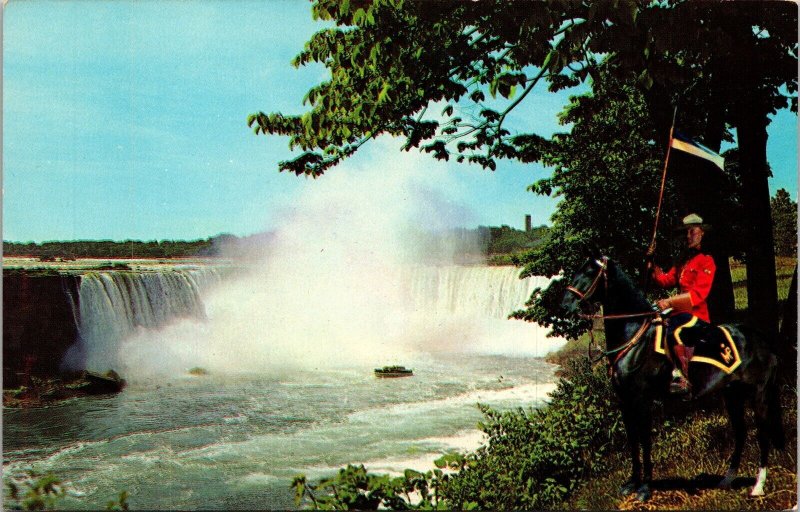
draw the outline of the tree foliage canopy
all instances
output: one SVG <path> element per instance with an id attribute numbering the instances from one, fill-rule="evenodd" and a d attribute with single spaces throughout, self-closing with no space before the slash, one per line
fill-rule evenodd
<path id="1" fill-rule="evenodd" d="M 714 2 L 622 0 L 548 0 L 528 2 L 442 0 L 435 2 L 403 0 L 316 0 L 312 6 L 313 15 L 334 25 L 315 34 L 293 63 L 298 66 L 319 62 L 329 70 L 330 78 L 309 90 L 304 101 L 310 110 L 299 116 L 257 112 L 247 120 L 257 134 L 288 135 L 291 148 L 302 150 L 297 158 L 280 163 L 280 170 L 318 177 L 382 133 L 405 138 L 404 150 L 418 148 L 438 159 L 472 163 L 494 171 L 500 159 L 543 163 L 556 169 L 552 177 L 531 185 L 532 192 L 562 197 L 548 241 L 517 261 L 530 273 L 548 274 L 573 268 L 584 242 L 597 242 L 635 275 L 654 215 L 657 182 L 675 106 L 680 105 L 679 125 L 714 148 L 730 137 L 729 126 L 738 129 L 740 175 L 729 179 L 750 190 L 734 223 L 747 227 L 748 272 L 760 285 L 747 287 L 752 301 L 763 309 L 759 323 L 769 328 L 775 299 L 766 156 L 766 116 L 786 106 L 797 112 L 797 5 L 787 2 Z M 595 93 L 572 101 L 562 118 L 573 125 L 571 134 L 557 134 L 550 140 L 511 125 L 510 115 L 536 88 L 560 91 L 583 82 Z M 556 318 L 546 294 L 535 294 L 528 310 L 517 316 L 553 325 L 558 333 L 575 333 L 575 326 Z"/>
<path id="2" fill-rule="evenodd" d="M 726 92 L 716 100 L 730 102 L 741 96 L 752 74 L 771 110 L 786 106 L 789 97 L 796 111 L 796 5 L 782 3 L 741 3 L 733 6 L 707 2 L 648 2 L 636 0 L 550 0 L 538 2 L 362 0 L 358 1 L 318 0 L 311 6 L 315 18 L 335 22 L 335 26 L 316 33 L 293 62 L 296 67 L 319 62 L 329 69 L 330 78 L 309 90 L 303 102 L 311 109 L 298 117 L 256 112 L 247 120 L 256 133 L 287 135 L 291 146 L 303 152 L 293 160 L 281 162 L 280 169 L 316 177 L 349 156 L 368 140 L 384 133 L 405 137 L 405 150 L 418 147 L 440 159 L 456 158 L 494 170 L 498 159 L 511 158 L 526 162 L 538 159 L 528 142 L 537 134 L 513 135 L 506 118 L 538 85 L 546 82 L 552 92 L 598 76 L 601 66 L 625 81 L 635 80 L 666 113 L 678 95 L 689 105 Z M 714 68 L 714 81 L 724 83 L 725 88 L 712 88 L 708 71 Z M 741 71 L 743 58 L 754 67 Z"/>

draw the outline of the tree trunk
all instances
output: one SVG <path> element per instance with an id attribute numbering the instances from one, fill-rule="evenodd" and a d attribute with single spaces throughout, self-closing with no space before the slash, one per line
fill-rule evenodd
<path id="1" fill-rule="evenodd" d="M 716 324 L 734 321 L 735 300 L 729 262 L 730 250 L 726 243 L 732 235 L 725 221 L 729 218 L 730 212 L 718 210 L 708 220 L 715 228 L 716 234 L 713 234 L 707 248 L 715 262 L 716 270 L 712 289 L 707 299 L 711 321 Z M 706 122 L 704 141 L 707 146 L 714 151 L 719 152 L 725 125 L 726 108 L 721 101 L 710 102 L 710 107 Z M 719 81 L 712 78 L 713 82 L 712 91 L 717 91 Z M 725 193 L 719 190 L 719 194 Z"/>
<path id="2" fill-rule="evenodd" d="M 776 335 L 778 330 L 776 269 L 768 182 L 769 172 L 766 155 L 767 135 L 766 127 L 768 123 L 767 112 L 758 101 L 751 97 L 748 104 L 738 106 L 739 110 L 736 121 L 744 195 L 742 200 L 747 219 L 748 236 L 746 253 L 748 309 L 748 320 L 770 335 Z"/>

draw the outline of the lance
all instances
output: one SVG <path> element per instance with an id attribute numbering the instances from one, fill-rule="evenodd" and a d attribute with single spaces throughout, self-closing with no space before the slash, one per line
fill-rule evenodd
<path id="1" fill-rule="evenodd" d="M 643 274 L 643 286 L 645 295 L 648 288 L 651 268 L 655 252 L 657 232 L 663 200 L 668 166 L 671 150 L 675 124 L 678 108 L 677 103 L 674 109 L 672 121 L 669 133 L 669 137 L 663 170 L 657 207 L 652 235 L 645 259 L 645 268 Z"/>

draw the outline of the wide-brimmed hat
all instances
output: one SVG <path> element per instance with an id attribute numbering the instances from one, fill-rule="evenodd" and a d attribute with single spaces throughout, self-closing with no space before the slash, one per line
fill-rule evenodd
<path id="1" fill-rule="evenodd" d="M 676 227 L 674 231 L 682 231 L 694 227 L 698 227 L 706 231 L 710 231 L 713 227 L 709 224 L 704 223 L 702 218 L 698 214 L 692 213 L 683 218 L 682 224 Z"/>

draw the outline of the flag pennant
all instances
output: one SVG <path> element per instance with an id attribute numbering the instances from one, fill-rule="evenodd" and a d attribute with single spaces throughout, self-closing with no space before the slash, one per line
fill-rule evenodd
<path id="1" fill-rule="evenodd" d="M 709 161 L 711 162 L 722 170 L 724 170 L 724 158 L 703 145 L 680 133 L 675 130 L 671 143 L 672 148 Z"/>

